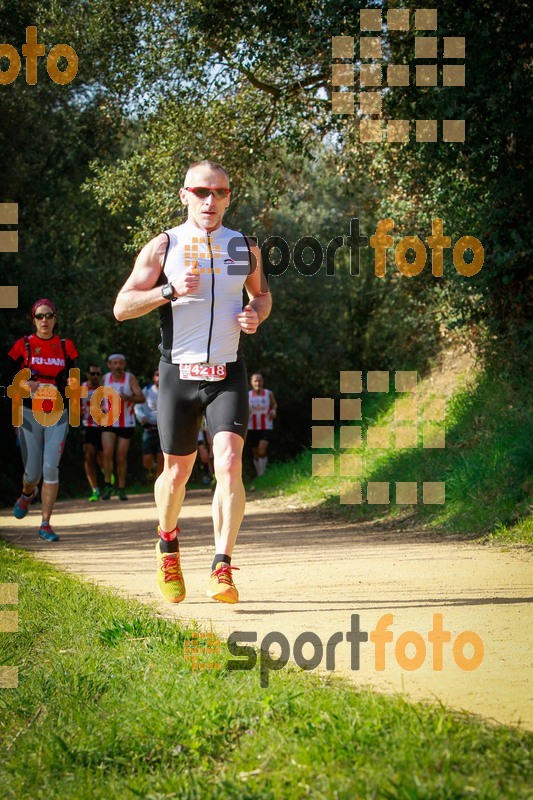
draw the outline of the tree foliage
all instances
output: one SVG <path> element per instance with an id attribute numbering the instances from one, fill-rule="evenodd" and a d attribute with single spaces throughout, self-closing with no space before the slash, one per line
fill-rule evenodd
<path id="1" fill-rule="evenodd" d="M 331 35 L 359 35 L 359 11 L 367 2 L 291 0 L 257 3 L 192 0 L 21 0 L 17 4 L 0 2 L 0 41 L 22 46 L 26 25 L 36 25 L 47 50 L 59 41 L 71 44 L 79 55 L 79 73 L 71 84 L 61 87 L 50 81 L 41 58 L 37 85 L 27 86 L 22 75 L 11 85 L 0 87 L 2 201 L 19 202 L 20 254 L 1 254 L 2 283 L 20 286 L 20 314 L 6 313 L 0 336 L 3 351 L 29 327 L 23 313 L 37 296 L 51 294 L 60 308 L 62 333 L 75 339 L 83 359 L 102 361 L 109 349 L 125 349 L 134 372 L 149 376 L 157 352 L 158 318 L 155 314 L 119 326 L 112 316 L 113 299 L 130 270 L 133 255 L 147 239 L 182 220 L 178 192 L 187 164 L 204 156 L 221 161 L 231 173 L 233 192 L 227 223 L 263 240 L 275 233 L 292 244 L 307 234 L 326 244 L 333 236 L 348 236 L 350 218 L 359 217 L 363 234 L 371 235 L 379 218 L 393 217 L 396 237 L 415 234 L 426 240 L 433 217 L 441 217 L 452 241 L 467 233 L 480 239 L 485 249 L 485 265 L 473 279 L 459 276 L 446 253 L 444 278 L 434 279 L 428 268 L 414 280 L 400 276 L 389 251 L 388 276 L 379 280 L 373 273 L 372 250 L 362 251 L 361 275 L 350 274 L 346 249 L 338 252 L 336 276 L 303 276 L 292 266 L 282 276 L 270 278 L 276 305 L 270 322 L 246 344 L 250 366 L 265 370 L 278 394 L 289 398 L 285 417 L 290 434 L 301 440 L 310 393 L 332 393 L 339 368 L 424 366 L 447 329 L 481 326 L 523 348 L 530 247 L 530 106 L 531 22 L 526 0 L 505 6 L 495 0 L 473 0 L 466 5 L 444 0 L 438 4 L 438 36 L 466 37 L 466 87 L 384 90 L 383 119 L 466 119 L 466 142 L 399 143 L 360 144 L 358 115 L 331 114 Z M 384 63 L 408 63 L 414 76 L 414 28 L 404 32 L 385 31 Z M 359 59 L 356 43 L 355 86 L 358 82 Z M 414 0 L 401 4 L 415 10 Z"/>
<path id="2" fill-rule="evenodd" d="M 132 55 L 130 73 L 121 70 L 114 89 L 134 102 L 145 123 L 140 151 L 109 169 L 99 169 L 95 185 L 100 199 L 112 205 L 126 203 L 136 192 L 142 195 L 135 247 L 153 229 L 162 226 L 175 211 L 176 183 L 189 161 L 208 154 L 227 163 L 242 203 L 241 191 L 254 177 L 269 188 L 268 203 L 272 208 L 289 188 L 279 151 L 312 157 L 320 140 L 338 157 L 328 162 L 345 185 L 347 204 L 354 185 L 374 185 L 366 210 L 371 219 L 396 214 L 405 233 L 429 232 L 432 216 L 444 217 L 449 236 L 474 235 L 482 241 L 487 256 L 483 272 L 467 285 L 452 272 L 445 291 L 460 323 L 485 317 L 500 329 L 523 324 L 526 278 L 529 265 L 529 222 L 526 205 L 530 192 L 530 112 L 524 101 L 530 87 L 531 27 L 528 3 L 521 1 L 505 7 L 493 0 L 475 0 L 467 5 L 448 1 L 438 4 L 439 56 L 444 35 L 466 37 L 466 87 L 415 87 L 384 92 L 384 118 L 415 119 L 466 119 L 467 138 L 463 144 L 442 142 L 394 144 L 359 144 L 358 116 L 332 115 L 330 101 L 331 35 L 357 35 L 359 3 L 335 2 L 272 2 L 267 4 L 186 2 L 140 3 L 137 7 L 143 22 L 137 28 L 139 46 Z M 407 63 L 415 76 L 413 12 L 409 32 L 387 31 L 383 63 Z M 414 10 L 417 4 L 412 0 L 402 6 Z"/>

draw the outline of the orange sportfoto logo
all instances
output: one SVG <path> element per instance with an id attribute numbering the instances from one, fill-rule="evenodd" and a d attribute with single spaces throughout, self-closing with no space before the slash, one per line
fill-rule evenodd
<path id="1" fill-rule="evenodd" d="M 47 72 L 52 81 L 60 85 L 71 83 L 78 71 L 78 58 L 74 49 L 66 44 L 57 44 L 50 49 L 46 60 Z M 26 31 L 26 41 L 21 48 L 22 54 L 26 60 L 26 83 L 34 86 L 37 82 L 37 74 L 38 58 L 45 56 L 45 46 L 38 43 L 37 26 L 27 26 Z M 19 76 L 22 64 L 20 55 L 15 47 L 9 44 L 0 44 L 0 65 L 2 59 L 7 59 L 8 63 L 7 69 L 0 68 L 0 85 L 12 84 Z M 60 70 L 58 62 L 62 59 L 66 62 L 66 67 Z"/>

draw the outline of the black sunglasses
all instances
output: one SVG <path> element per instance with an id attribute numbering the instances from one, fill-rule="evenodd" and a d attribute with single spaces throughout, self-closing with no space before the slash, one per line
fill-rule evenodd
<path id="1" fill-rule="evenodd" d="M 55 317 L 55 313 L 53 312 L 48 312 L 44 313 L 38 313 L 34 314 L 34 318 L 38 320 L 46 319 L 49 320 Z"/>
<path id="2" fill-rule="evenodd" d="M 89 371 L 88 374 L 92 376 L 101 376 L 102 374 L 102 372 L 100 371 L 97 372 L 93 371 Z"/>

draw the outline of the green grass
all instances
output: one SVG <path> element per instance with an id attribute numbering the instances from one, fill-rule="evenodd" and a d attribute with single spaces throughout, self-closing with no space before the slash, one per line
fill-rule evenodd
<path id="1" fill-rule="evenodd" d="M 258 491 L 264 490 L 269 494 L 296 494 L 301 502 L 324 507 L 344 517 L 366 519 L 385 516 L 400 519 L 410 515 L 410 522 L 438 529 L 444 533 L 467 535 L 490 534 L 492 540 L 533 544 L 531 525 L 524 522 L 530 512 L 530 499 L 532 494 L 533 438 L 531 387 L 516 380 L 504 380 L 486 372 L 480 375 L 475 385 L 458 393 L 446 404 L 446 449 L 423 449 L 420 422 L 418 447 L 399 451 L 393 448 L 374 450 L 364 447 L 358 451 L 363 457 L 362 482 L 381 481 L 391 483 L 391 505 L 348 505 L 339 503 L 339 478 L 311 478 L 311 451 L 304 451 L 294 462 L 270 465 L 266 475 L 255 482 Z M 370 398 L 363 403 L 363 430 L 370 424 L 394 424 L 394 394 L 381 396 L 378 403 Z M 420 485 L 422 481 L 446 481 L 446 499 L 444 505 L 423 505 Z M 418 482 L 418 505 L 396 506 L 393 484 L 397 481 Z"/>
<path id="2" fill-rule="evenodd" d="M 490 542 L 533 545 L 533 514 L 528 516 L 514 525 L 505 525 L 501 524 L 497 526 L 494 531 L 487 535 L 487 541 Z"/>
<path id="3" fill-rule="evenodd" d="M 184 656 L 184 642 L 193 630 L 161 619 L 150 609 L 63 574 L 0 541 L 0 582 L 19 583 L 20 632 L 0 635 L 0 663 L 19 666 L 19 689 L 0 689 L 1 797 L 15 800 L 97 799 L 229 798 L 270 800 L 310 798 L 432 800 L 524 798 L 533 775 L 531 755 L 532 735 L 517 729 L 486 724 L 466 715 L 367 692 L 288 668 L 271 675 L 269 688 L 260 689 L 258 669 L 247 672 L 228 671 L 223 656 L 221 668 L 194 671 Z"/>

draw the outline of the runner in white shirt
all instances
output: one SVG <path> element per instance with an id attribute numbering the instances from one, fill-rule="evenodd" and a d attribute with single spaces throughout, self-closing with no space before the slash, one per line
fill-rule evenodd
<path id="1" fill-rule="evenodd" d="M 190 165 L 179 197 L 189 213 L 186 223 L 156 237 L 143 248 L 128 279 L 118 295 L 114 309 L 116 319 L 124 320 L 138 317 L 160 307 L 162 332 L 158 421 L 165 464 L 163 472 L 156 482 L 155 495 L 159 518 L 159 539 L 156 546 L 157 562 L 157 582 L 162 595 L 170 602 L 181 602 L 186 594 L 180 563 L 178 540 L 178 521 L 187 482 L 196 458 L 199 429 L 204 412 L 213 442 L 214 463 L 217 485 L 213 500 L 213 520 L 215 536 L 215 554 L 206 594 L 216 600 L 229 603 L 238 602 L 238 593 L 232 577 L 231 557 L 244 513 L 245 495 L 242 480 L 242 453 L 248 418 L 248 391 L 245 366 L 240 353 L 240 333 L 253 334 L 270 313 L 271 297 L 262 271 L 260 249 L 240 233 L 221 226 L 230 201 L 229 177 L 223 167 L 209 160 Z M 243 309 L 242 300 L 243 287 L 250 298 Z"/>
<path id="2" fill-rule="evenodd" d="M 259 373 L 255 373 L 251 376 L 250 383 L 252 388 L 249 392 L 249 406 L 250 414 L 249 418 L 248 437 L 252 448 L 255 468 L 258 476 L 262 476 L 265 473 L 268 461 L 267 452 L 268 445 L 272 438 L 273 421 L 277 413 L 277 403 L 272 391 L 264 388 L 263 376 Z"/>
<path id="3" fill-rule="evenodd" d="M 120 500 L 124 501 L 128 500 L 125 488 L 127 469 L 127 454 L 129 449 L 130 441 L 135 429 L 135 418 L 133 410 L 134 404 L 144 402 L 144 396 L 134 375 L 125 371 L 126 359 L 122 353 L 114 353 L 109 356 L 107 364 L 110 371 L 104 375 L 103 385 L 114 389 L 120 397 L 121 401 L 120 415 L 112 425 L 102 427 L 103 462 L 105 481 L 105 487 L 101 496 L 103 500 L 109 500 L 113 492 L 111 481 L 114 454 L 116 448 L 117 474 L 118 486 L 116 492 Z"/>

